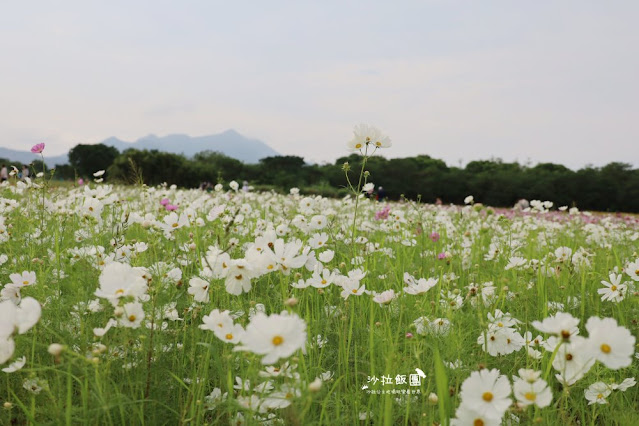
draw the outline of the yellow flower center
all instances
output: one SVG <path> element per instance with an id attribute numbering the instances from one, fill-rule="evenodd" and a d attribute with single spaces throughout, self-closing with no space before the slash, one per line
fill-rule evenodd
<path id="1" fill-rule="evenodd" d="M 380 141 L 378 141 L 375 143 L 377 147 L 381 147 L 381 145 L 382 145 Z"/>
<path id="2" fill-rule="evenodd" d="M 503 327 L 504 326 L 502 322 L 500 322 L 496 325 L 498 325 L 498 327 Z"/>
<path id="3" fill-rule="evenodd" d="M 603 394 L 599 393 L 597 396 L 597 399 L 602 399 L 604 397 Z"/>
<path id="4" fill-rule="evenodd" d="M 321 283 L 324 284 L 328 283 L 327 282 L 325 279 L 322 279 Z"/>
<path id="5" fill-rule="evenodd" d="M 25 280 L 24 282 L 23 280 L 23 285 L 28 285 L 29 283 L 29 281 Z"/>
<path id="6" fill-rule="evenodd" d="M 233 338 L 233 334 L 229 333 L 227 334 L 226 334 L 225 338 L 228 340 L 232 340 Z"/>
<path id="7" fill-rule="evenodd" d="M 128 318 L 128 319 L 130 322 L 134 322 L 136 320 L 136 316 L 134 315 L 130 315 Z"/>
<path id="8" fill-rule="evenodd" d="M 532 392 L 526 392 L 524 396 L 527 400 L 532 401 L 534 401 L 536 398 L 536 394 Z"/>
<path id="9" fill-rule="evenodd" d="M 487 402 L 488 402 L 492 401 L 493 397 L 493 394 L 490 392 L 485 392 L 484 394 L 483 392 L 482 399 Z"/>
<path id="10" fill-rule="evenodd" d="M 357 289 L 353 289 L 352 292 L 352 293 L 356 294 L 357 293 Z"/>
<path id="11" fill-rule="evenodd" d="M 173 228 L 177 228 L 178 227 L 178 223 L 173 223 L 172 226 Z"/>
<path id="12" fill-rule="evenodd" d="M 481 419 L 475 419 L 473 423 L 473 426 L 484 426 L 485 424 L 483 420 Z"/>
<path id="13" fill-rule="evenodd" d="M 242 274 L 240 274 L 234 277 L 238 280 L 241 280 L 243 278 Z"/>
<path id="14" fill-rule="evenodd" d="M 115 295 L 122 295 L 124 292 L 124 290 L 122 289 L 118 289 L 115 293 Z"/>
<path id="15" fill-rule="evenodd" d="M 611 352 L 611 347 L 607 344 L 603 343 L 600 348 L 602 352 L 606 353 L 607 354 Z"/>
<path id="16" fill-rule="evenodd" d="M 561 333 L 562 338 L 566 340 L 570 338 L 570 332 L 566 330 L 562 330 Z"/>
<path id="17" fill-rule="evenodd" d="M 615 291 L 617 290 L 617 286 L 613 285 L 610 287 L 611 291 Z"/>
<path id="18" fill-rule="evenodd" d="M 273 345 L 277 346 L 281 345 L 284 341 L 283 337 L 276 335 L 272 340 Z"/>
<path id="19" fill-rule="evenodd" d="M 357 143 L 355 146 L 356 149 L 360 149 L 362 146 L 362 144 L 361 143 Z"/>
<path id="20" fill-rule="evenodd" d="M 565 359 L 568 361 L 571 361 L 573 358 L 572 354 L 569 353 L 565 355 Z"/>

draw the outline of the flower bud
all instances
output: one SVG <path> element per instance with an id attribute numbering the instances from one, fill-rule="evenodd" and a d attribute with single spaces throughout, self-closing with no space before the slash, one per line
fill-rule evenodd
<path id="1" fill-rule="evenodd" d="M 63 352 L 65 347 L 62 345 L 57 343 L 53 343 L 49 345 L 48 350 L 49 353 L 54 356 L 57 357 Z"/>
<path id="2" fill-rule="evenodd" d="M 317 392 L 321 389 L 322 385 L 322 382 L 320 378 L 315 378 L 315 380 L 308 385 L 308 388 L 310 392 Z"/>
<path id="3" fill-rule="evenodd" d="M 288 299 L 283 303 L 287 306 L 292 307 L 297 305 L 299 301 L 298 300 L 297 298 L 293 297 L 292 297 Z"/>

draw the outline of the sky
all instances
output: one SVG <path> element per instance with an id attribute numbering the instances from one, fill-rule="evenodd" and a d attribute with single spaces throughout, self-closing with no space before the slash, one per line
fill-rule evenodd
<path id="1" fill-rule="evenodd" d="M 185 133 L 194 136 L 220 133 L 231 128 L 248 137 L 260 139 L 283 155 L 299 155 L 312 162 L 330 162 L 347 154 L 346 145 L 356 124 L 363 122 L 379 127 L 394 143 L 381 154 L 390 158 L 426 154 L 456 166 L 491 157 L 528 164 L 555 162 L 574 168 L 620 161 L 639 167 L 639 54 L 639 1 L 572 1 L 386 1 L 160 1 L 37 1 L 0 3 L 0 146 L 26 151 L 37 142 L 46 142 L 45 154 L 60 155 L 79 143 L 98 143 L 111 135 L 130 142 L 149 134 Z"/>

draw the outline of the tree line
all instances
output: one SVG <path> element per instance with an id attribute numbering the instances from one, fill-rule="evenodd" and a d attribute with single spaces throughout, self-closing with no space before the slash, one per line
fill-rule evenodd
<path id="1" fill-rule="evenodd" d="M 575 206 L 583 210 L 639 212 L 639 170 L 626 163 L 614 162 L 602 167 L 585 167 L 576 171 L 559 164 L 545 163 L 530 166 L 493 159 L 469 162 L 465 167 L 452 167 L 425 154 L 412 157 L 387 159 L 379 156 L 369 158 L 366 168 L 370 173 L 369 181 L 383 187 L 388 197 L 396 200 L 403 196 L 410 199 L 420 198 L 424 202 L 433 203 L 438 199 L 445 203 L 462 204 L 465 197 L 472 194 L 476 200 L 492 206 L 512 206 L 520 199 L 551 200 L 557 205 Z M 218 152 L 205 151 L 188 158 L 182 155 L 152 150 L 128 149 L 120 154 L 116 148 L 99 145 L 78 145 L 69 152 L 69 165 L 56 166 L 55 176 L 62 179 L 90 178 L 95 171 L 105 169 L 110 182 L 157 184 L 165 182 L 188 188 L 198 188 L 202 182 L 225 183 L 235 180 L 241 183 L 245 180 L 256 189 L 272 189 L 284 192 L 297 186 L 303 193 L 339 197 L 347 194 L 343 164 L 349 162 L 349 179 L 357 181 L 361 167 L 362 156 L 355 154 L 339 158 L 332 164 L 307 164 L 301 156 L 279 156 L 263 158 L 256 164 L 246 164 Z"/>

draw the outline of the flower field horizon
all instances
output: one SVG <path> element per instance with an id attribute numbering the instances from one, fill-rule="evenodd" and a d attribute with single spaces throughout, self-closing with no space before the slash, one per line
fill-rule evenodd
<path id="1" fill-rule="evenodd" d="M 235 181 L 218 184 L 212 192 L 181 189 L 171 185 L 109 185 L 103 171 L 96 172 L 94 181 L 80 186 L 51 186 L 45 175 L 19 181 L 16 176 L 0 185 L 0 409 L 0 424 L 137 424 L 158 425 L 261 424 L 507 425 L 544 424 L 636 424 L 639 420 L 637 336 L 638 332 L 639 222 L 636 216 L 584 212 L 535 199 L 524 209 L 494 209 L 468 197 L 464 206 L 378 201 L 367 195 L 375 178 L 365 171 L 366 159 L 374 150 L 391 147 L 390 139 L 373 127 L 360 125 L 348 147 L 363 155 L 362 170 L 343 169 L 351 195 L 338 200 L 301 194 L 295 187 L 286 195 L 242 189 Z M 44 143 L 34 151 L 42 156 Z"/>

